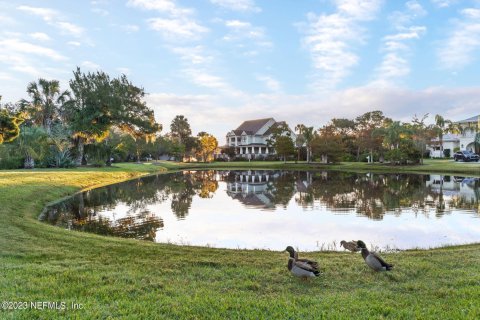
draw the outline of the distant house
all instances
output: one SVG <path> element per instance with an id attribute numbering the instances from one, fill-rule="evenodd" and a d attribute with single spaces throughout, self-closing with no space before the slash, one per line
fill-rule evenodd
<path id="1" fill-rule="evenodd" d="M 450 150 L 450 156 L 453 157 L 455 150 L 469 150 L 474 152 L 478 151 L 479 145 L 475 143 L 475 139 L 476 135 L 480 128 L 480 115 L 456 122 L 462 128 L 462 132 L 458 134 L 447 134 L 443 135 L 443 151 L 438 138 L 433 139 L 432 142 L 428 148 L 430 152 L 430 157 L 444 157 L 444 150 Z"/>
<path id="2" fill-rule="evenodd" d="M 276 153 L 274 149 L 268 146 L 268 140 L 272 135 L 274 129 L 286 123 L 283 121 L 278 122 L 271 118 L 267 118 L 265 119 L 260 119 L 244 121 L 238 128 L 227 133 L 226 137 L 227 147 L 235 147 L 235 153 L 239 156 L 251 159 L 262 158 Z M 296 137 L 295 133 L 290 129 L 289 130 L 293 141 L 295 141 Z"/>

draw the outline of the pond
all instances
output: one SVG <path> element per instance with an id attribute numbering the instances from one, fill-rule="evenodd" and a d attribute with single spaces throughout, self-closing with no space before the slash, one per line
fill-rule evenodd
<path id="1" fill-rule="evenodd" d="M 368 244 L 381 249 L 429 248 L 449 244 L 462 244 L 480 241 L 480 217 L 479 213 L 480 179 L 454 176 L 399 174 L 381 174 L 308 171 L 238 170 L 211 170 L 207 171 L 188 171 L 150 176 L 83 192 L 46 208 L 40 216 L 40 220 L 68 229 L 122 237 L 134 238 L 166 243 L 231 248 L 283 250 L 288 244 L 305 251 L 322 250 L 341 250 L 338 243 L 342 240 L 362 239 Z"/>

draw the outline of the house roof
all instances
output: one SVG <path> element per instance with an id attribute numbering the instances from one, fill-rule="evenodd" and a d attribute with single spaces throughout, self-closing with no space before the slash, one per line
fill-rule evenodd
<path id="1" fill-rule="evenodd" d="M 458 123 L 465 123 L 478 122 L 480 117 L 480 115 L 479 115 L 463 120 L 456 122 Z"/>
<path id="2" fill-rule="evenodd" d="M 247 133 L 248 134 L 254 134 L 260 130 L 268 121 L 273 120 L 275 120 L 272 118 L 267 118 L 263 119 L 260 119 L 244 121 L 237 129 L 233 130 L 234 133 L 239 135 L 243 132 Z"/>
<path id="3" fill-rule="evenodd" d="M 285 125 L 287 123 L 284 121 L 280 121 L 275 123 L 263 134 L 266 135 L 270 135 L 274 130 L 275 129 L 279 126 L 281 125 Z"/>

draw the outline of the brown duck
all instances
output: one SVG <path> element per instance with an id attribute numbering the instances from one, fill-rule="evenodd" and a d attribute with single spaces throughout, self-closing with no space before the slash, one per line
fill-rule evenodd
<path id="1" fill-rule="evenodd" d="M 352 241 L 348 242 L 344 240 L 343 239 L 340 243 L 340 245 L 344 247 L 345 249 L 350 251 L 353 252 L 357 252 L 361 250 L 358 246 L 356 241 Z"/>

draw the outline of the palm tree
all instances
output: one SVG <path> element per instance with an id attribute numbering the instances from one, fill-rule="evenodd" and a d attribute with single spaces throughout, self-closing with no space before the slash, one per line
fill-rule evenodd
<path id="1" fill-rule="evenodd" d="M 41 158 L 45 150 L 48 141 L 47 136 L 42 128 L 36 127 L 29 127 L 23 126 L 21 129 L 20 134 L 16 141 L 18 147 L 15 149 L 24 159 L 24 168 L 29 169 L 33 169 L 35 166 L 35 159 Z"/>
<path id="2" fill-rule="evenodd" d="M 60 110 L 62 106 L 69 97 L 69 93 L 67 90 L 62 92 L 60 90 L 59 80 L 51 80 L 51 81 L 41 78 L 36 82 L 30 82 L 27 87 L 27 92 L 32 99 L 31 104 L 31 112 L 35 123 L 43 127 L 48 135 L 50 135 L 53 122 L 60 117 Z"/>
<path id="3" fill-rule="evenodd" d="M 311 163 L 311 156 L 312 152 L 311 147 L 312 142 L 315 136 L 314 129 L 313 127 L 307 127 L 303 124 L 298 124 L 295 128 L 296 131 L 301 135 L 302 135 L 305 141 L 307 154 L 307 163 Z"/>
<path id="4" fill-rule="evenodd" d="M 442 157 L 444 156 L 443 151 L 443 136 L 445 132 L 446 126 L 447 121 L 440 115 L 436 114 L 438 115 L 435 115 L 435 123 L 437 128 L 438 136 L 440 143 L 440 151 L 441 149 L 440 157 Z"/>

